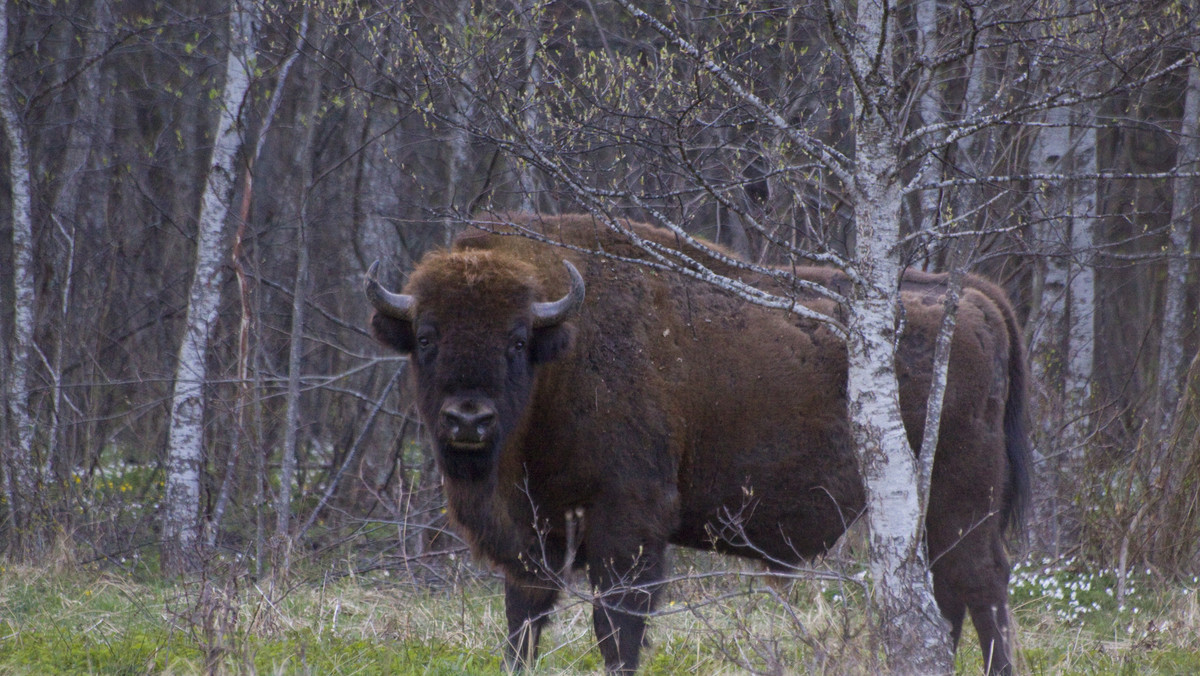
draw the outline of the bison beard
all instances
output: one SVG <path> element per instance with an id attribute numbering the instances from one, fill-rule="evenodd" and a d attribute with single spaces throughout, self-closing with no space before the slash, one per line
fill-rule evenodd
<path id="1" fill-rule="evenodd" d="M 716 549 L 781 565 L 820 555 L 858 518 L 865 501 L 848 428 L 845 347 L 822 325 L 758 307 L 684 276 L 614 260 L 645 257 L 641 251 L 586 216 L 521 217 L 517 226 L 578 249 L 602 250 L 615 258 L 584 255 L 510 233 L 460 236 L 451 251 L 430 254 L 415 268 L 403 295 L 384 290 L 369 272 L 366 292 L 375 309 L 370 328 L 380 342 L 411 357 L 422 418 L 433 434 L 451 515 L 476 552 L 504 570 L 509 662 L 518 667 L 534 659 L 538 635 L 557 599 L 556 573 L 571 563 L 584 568 L 597 592 L 593 621 L 607 670 L 635 671 L 648 614 L 663 580 L 666 544 Z M 1016 527 L 1028 490 L 1028 448 L 1023 427 L 1024 351 L 1012 310 L 999 288 L 970 276 L 960 302 L 926 525 L 937 600 L 957 639 L 969 611 L 993 673 L 1009 672 L 1006 527 Z M 945 278 L 920 272 L 907 276 L 903 290 L 907 326 L 897 354 L 905 426 L 914 448 L 921 438 L 933 350 L 941 320 Z M 797 275 L 834 288 L 846 283 L 834 270 L 798 269 Z M 631 223 L 640 236 L 666 247 L 675 244 L 670 233 Z M 701 250 L 687 253 L 719 273 L 746 278 Z M 816 297 L 800 300 L 814 309 L 836 316 L 834 304 Z M 750 280 L 781 293 L 770 279 Z"/>
<path id="2" fill-rule="evenodd" d="M 444 476 L 449 480 L 464 481 L 483 481 L 491 475 L 494 462 L 492 454 L 467 451 L 442 450 L 440 454 L 441 459 L 440 468 Z"/>

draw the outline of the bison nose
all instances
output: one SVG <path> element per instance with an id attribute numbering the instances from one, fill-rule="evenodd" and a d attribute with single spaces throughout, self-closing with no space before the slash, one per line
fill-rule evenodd
<path id="1" fill-rule="evenodd" d="M 443 432 L 449 441 L 458 444 L 480 444 L 488 440 L 496 423 L 496 412 L 493 406 L 489 403 L 473 399 L 463 399 L 455 398 L 446 402 L 441 409 L 441 422 Z"/>

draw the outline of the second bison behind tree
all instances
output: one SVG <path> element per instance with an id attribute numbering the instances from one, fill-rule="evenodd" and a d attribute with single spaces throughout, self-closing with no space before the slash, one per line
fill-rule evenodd
<path id="1" fill-rule="evenodd" d="M 593 623 L 608 670 L 636 670 L 646 619 L 663 578 L 666 544 L 721 550 L 783 566 L 824 553 L 863 511 L 864 496 L 848 424 L 845 344 L 823 325 L 786 312 L 764 309 L 684 275 L 621 261 L 647 255 L 589 217 L 522 217 L 517 227 L 493 225 L 504 234 L 466 233 L 449 251 L 428 254 L 414 270 L 403 294 L 389 292 L 368 276 L 372 333 L 385 345 L 411 356 L 421 415 L 431 431 L 452 517 L 477 552 L 504 571 L 510 659 L 517 665 L 532 660 L 541 629 L 556 600 L 555 573 L 573 556 L 598 591 Z M 1024 353 L 1011 308 L 997 287 L 970 277 L 960 303 L 927 517 L 927 532 L 936 598 L 957 639 L 969 611 L 993 672 L 1009 671 L 1007 584 L 1010 569 L 1003 538 L 1026 496 L 1028 449 L 1020 423 L 1024 392 Z M 942 315 L 941 278 L 918 274 L 905 282 L 905 325 L 897 362 L 906 430 L 915 448 L 921 439 L 933 350 Z M 670 248 L 674 236 L 651 227 L 632 225 L 640 237 Z M 567 552 L 574 515 L 583 513 L 575 551 Z M 737 277 L 737 272 L 693 249 L 716 272 Z M 799 271 L 824 284 L 837 280 L 828 270 Z M 512 233 L 524 228 L 564 248 Z M 826 300 L 806 303 L 828 314 L 838 311 Z"/>

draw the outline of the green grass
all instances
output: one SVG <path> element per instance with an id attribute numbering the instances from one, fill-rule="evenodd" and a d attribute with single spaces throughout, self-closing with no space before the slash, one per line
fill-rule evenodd
<path id="1" fill-rule="evenodd" d="M 242 578 L 180 584 L 152 583 L 74 565 L 60 565 L 57 570 L 9 567 L 0 571 L 0 674 L 203 674 L 474 674 L 502 672 L 503 604 L 497 583 L 486 581 L 442 591 L 419 590 L 384 575 L 298 582 L 285 591 Z M 650 648 L 644 651 L 644 674 L 741 674 L 751 670 L 836 674 L 875 673 L 880 664 L 870 652 L 860 595 L 828 582 L 801 581 L 790 585 L 769 585 L 758 576 L 686 576 L 670 585 L 658 616 L 651 620 Z M 1072 561 L 1019 565 L 1011 586 L 1023 674 L 1200 674 L 1200 612 L 1195 583 L 1158 587 L 1147 575 L 1133 575 L 1124 607 L 1115 603 L 1115 574 Z M 542 642 L 542 655 L 536 674 L 585 674 L 603 670 L 592 636 L 590 607 L 582 597 L 562 602 Z M 977 673 L 981 663 L 974 635 L 966 630 L 958 659 L 960 673 Z M 675 568 L 680 575 L 698 570 L 686 560 Z"/>
<path id="2" fill-rule="evenodd" d="M 210 665 L 219 672 L 274 674 L 361 674 L 380 673 L 450 675 L 500 671 L 499 653 L 474 632 L 479 621 L 496 630 L 496 598 L 393 592 L 379 582 L 359 579 L 324 585 L 307 585 L 274 599 L 259 587 L 235 588 L 231 585 L 152 585 L 110 575 L 16 569 L 0 572 L 0 674 L 94 673 L 99 674 L 206 673 Z"/>

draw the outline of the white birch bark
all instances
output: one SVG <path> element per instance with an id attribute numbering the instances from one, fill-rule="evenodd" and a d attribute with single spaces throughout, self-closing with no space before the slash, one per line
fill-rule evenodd
<path id="1" fill-rule="evenodd" d="M 1046 252 L 1038 271 L 1040 292 L 1036 294 L 1037 307 L 1030 347 L 1032 358 L 1032 381 L 1046 386 L 1054 380 L 1053 374 L 1065 366 L 1066 338 L 1062 330 L 1065 323 L 1070 257 L 1068 230 L 1066 192 L 1060 181 L 1043 181 L 1037 188 L 1037 198 L 1039 220 L 1035 227 L 1041 250 Z M 1029 160 L 1031 172 L 1039 176 L 1066 173 L 1065 159 L 1070 155 L 1069 110 L 1059 107 L 1047 111 L 1040 129 L 1031 147 Z"/>
<path id="2" fill-rule="evenodd" d="M 895 359 L 899 265 L 894 245 L 899 241 L 900 193 L 894 165 L 888 166 L 890 149 L 870 148 L 878 132 L 868 120 L 861 117 L 856 128 L 859 164 L 856 191 L 857 262 L 860 272 L 872 285 L 859 290 L 850 307 L 848 392 L 855 439 L 866 491 L 870 546 L 869 561 L 875 606 L 890 669 L 896 673 L 948 673 L 952 670 L 949 632 L 934 601 L 929 571 L 922 542 L 923 516 L 918 467 L 901 419 Z"/>
<path id="3" fill-rule="evenodd" d="M 467 85 L 474 80 L 474 67 L 475 59 L 468 60 L 467 72 L 461 77 L 467 82 L 453 84 L 453 101 L 450 116 L 452 123 L 449 142 L 449 154 L 446 165 L 446 181 L 445 200 L 446 216 L 443 220 L 444 245 L 449 246 L 458 230 L 453 214 L 462 201 L 462 189 L 468 184 L 466 173 L 469 167 L 470 136 L 467 128 L 475 112 L 474 101 Z M 456 7 L 455 20 L 458 26 L 460 35 L 467 35 L 470 10 L 470 3 L 466 0 L 459 0 Z"/>
<path id="4" fill-rule="evenodd" d="M 162 559 L 164 571 L 183 572 L 195 564 L 200 532 L 200 486 L 203 463 L 203 424 L 204 410 L 203 387 L 206 381 L 206 357 L 210 331 L 216 319 L 220 295 L 220 267 L 226 253 L 224 249 L 225 227 L 234 185 L 235 171 L 234 163 L 243 138 L 238 122 L 239 111 L 245 99 L 253 69 L 252 23 L 248 0 L 231 0 L 229 49 L 226 60 L 225 78 L 211 160 L 202 197 L 198 225 L 195 268 L 176 370 L 168 438 L 165 492 L 162 509 Z"/>
<path id="5" fill-rule="evenodd" d="M 59 316 L 61 329 L 55 332 L 54 352 L 47 367 L 54 393 L 51 399 L 51 425 L 46 434 L 45 474 L 50 477 L 52 464 L 60 461 L 58 448 L 63 426 L 63 411 L 67 396 L 63 386 L 63 356 L 72 290 L 78 210 L 85 171 L 92 156 L 92 148 L 98 146 L 100 103 L 99 97 L 101 69 L 98 61 L 80 75 L 76 99 L 76 115 L 68 133 L 58 190 L 52 206 L 52 217 L 64 243 L 65 251 L 58 271 L 61 275 Z M 111 34 L 114 19 L 110 2 L 106 0 L 96 0 L 92 12 L 92 28 L 85 42 L 84 54 L 88 59 L 100 54 Z M 90 221 L 94 222 L 95 216 L 88 215 L 78 220 Z"/>
<path id="6" fill-rule="evenodd" d="M 988 176 L 995 160 L 996 146 L 993 129 L 983 129 L 962 138 L 956 144 L 954 159 L 958 173 L 966 176 L 982 178 Z M 967 60 L 968 68 L 966 87 L 963 98 L 961 119 L 968 120 L 983 116 L 986 98 L 990 93 L 987 84 L 990 61 L 988 51 L 977 51 Z M 952 210 L 955 219 L 971 219 L 981 201 L 981 191 L 979 185 L 963 185 L 954 194 Z M 991 17 L 986 6 L 970 6 L 962 11 L 974 13 L 973 24 L 983 26 L 977 39 L 981 42 L 990 39 L 992 31 L 987 27 Z"/>
<path id="7" fill-rule="evenodd" d="M 1073 112 L 1071 160 L 1073 172 L 1078 177 L 1068 192 L 1072 195 L 1070 215 L 1071 259 L 1078 262 L 1069 277 L 1067 325 L 1068 345 L 1064 390 L 1067 406 L 1067 435 L 1071 459 L 1082 459 L 1084 442 L 1090 429 L 1091 385 L 1093 377 L 1096 307 L 1095 270 L 1093 258 L 1096 244 L 1094 232 L 1097 221 L 1097 180 L 1088 177 L 1097 174 L 1097 144 L 1095 120 L 1096 103 L 1092 102 L 1078 106 Z"/>
<path id="8" fill-rule="evenodd" d="M 933 63 L 937 52 L 937 10 L 938 0 L 919 0 L 916 7 L 917 26 L 921 55 L 926 63 Z M 936 79 L 937 72 L 930 66 L 925 69 L 926 77 L 925 88 L 919 99 L 920 120 L 925 127 L 943 122 L 942 108 L 943 98 L 938 90 Z M 940 191 L 930 190 L 922 190 L 919 195 L 921 213 L 914 223 L 917 228 L 927 229 L 935 228 L 940 221 L 939 206 Z M 931 150 L 926 153 L 920 168 L 922 182 L 936 178 L 937 168 L 940 164 L 935 152 Z"/>
<path id="9" fill-rule="evenodd" d="M 0 112 L 8 144 L 9 178 L 11 185 L 12 260 L 11 278 L 14 297 L 11 361 L 7 366 L 8 372 L 6 398 L 9 416 L 15 431 L 16 446 L 2 445 L 10 450 L 4 458 L 5 495 L 13 520 L 13 551 L 19 557 L 29 553 L 32 506 L 38 497 L 39 474 L 34 455 L 35 419 L 29 405 L 29 378 L 36 354 L 34 339 L 35 286 L 33 252 L 32 185 L 31 162 L 24 125 L 14 93 L 16 92 L 8 62 L 7 3 L 0 3 Z"/>
<path id="10" fill-rule="evenodd" d="M 936 342 L 931 382 L 926 404 L 926 417 L 923 436 L 918 453 L 918 474 L 917 491 L 922 516 L 927 509 L 933 462 L 940 433 L 940 422 L 945 394 L 948 372 L 950 342 L 956 326 L 957 308 L 966 262 L 966 248 L 960 239 L 943 237 L 937 244 L 946 247 L 946 266 L 950 273 L 944 316 Z M 928 63 L 934 63 L 937 55 L 937 0 L 921 0 L 916 9 L 917 26 L 922 58 Z M 922 124 L 926 126 L 942 123 L 944 117 L 942 110 L 947 107 L 947 103 L 936 85 L 936 71 L 926 68 L 928 83 L 919 100 Z M 921 213 L 918 222 L 921 228 L 932 233 L 939 228 L 944 232 L 953 232 L 953 223 L 942 223 L 941 191 L 923 190 L 920 194 Z M 934 173 L 941 164 L 932 148 L 926 154 L 921 167 L 921 183 L 935 178 Z M 965 186 L 958 191 L 960 195 L 967 190 Z M 964 138 L 959 144 L 968 142 Z M 961 213 L 953 215 L 961 218 Z"/>
<path id="11" fill-rule="evenodd" d="M 1176 167 L 1181 176 L 1173 180 L 1173 190 L 1167 265 L 1167 272 L 1159 357 L 1159 370 L 1160 414 L 1162 418 L 1160 432 L 1165 439 L 1173 423 L 1174 413 L 1181 395 L 1180 372 L 1185 361 L 1183 340 L 1185 321 L 1186 286 L 1193 220 L 1196 178 L 1185 174 L 1196 171 L 1200 156 L 1200 67 L 1194 59 L 1189 67 L 1183 113 L 1180 124 L 1180 139 L 1176 157 Z M 1200 50 L 1200 39 L 1193 40 L 1193 50 Z"/>
<path id="12" fill-rule="evenodd" d="M 1037 190 L 1040 220 L 1034 227 L 1035 237 L 1041 244 L 1039 249 L 1045 253 L 1036 270 L 1034 296 L 1033 331 L 1030 338 L 1031 388 L 1041 415 L 1037 417 L 1034 445 L 1035 462 L 1044 469 L 1037 474 L 1043 484 L 1036 493 L 1040 496 L 1034 503 L 1036 528 L 1043 545 L 1056 552 L 1061 542 L 1058 514 L 1059 481 L 1063 456 L 1059 452 L 1060 445 L 1058 435 L 1063 413 L 1060 375 L 1064 371 L 1068 337 L 1065 330 L 1070 255 L 1068 244 L 1066 213 L 1067 209 L 1065 189 L 1060 182 L 1042 181 Z M 1070 151 L 1069 112 L 1065 107 L 1048 110 L 1030 151 L 1029 164 L 1032 173 L 1046 175 L 1066 172 L 1064 162 Z"/>
<path id="13" fill-rule="evenodd" d="M 227 507 L 238 482 L 238 467 L 243 448 L 249 445 L 246 420 L 247 410 L 258 405 L 251 403 L 253 393 L 259 391 L 257 370 L 252 384 L 250 374 L 254 350 L 251 346 L 251 334 L 255 331 L 252 319 L 255 314 L 251 309 L 249 287 L 242 250 L 249 210 L 254 194 L 254 169 L 261 155 L 286 91 L 289 73 L 299 57 L 301 47 L 307 40 L 309 20 L 307 7 L 302 16 L 296 43 L 291 52 L 279 69 L 271 99 L 264 114 L 253 150 L 249 155 L 242 170 L 244 176 L 238 227 L 232 250 L 233 264 L 239 286 L 242 313 L 239 329 L 238 388 L 237 412 L 232 441 L 220 490 L 213 507 L 207 534 L 207 546 L 213 547 Z M 305 154 L 305 143 L 296 149 L 298 162 Z M 311 122 L 306 127 L 309 143 L 316 124 Z M 315 108 L 309 105 L 307 120 L 315 120 Z M 287 451 L 280 465 L 287 469 Z M 320 91 L 319 82 L 313 89 Z"/>
<path id="14" fill-rule="evenodd" d="M 1095 102 L 1069 108 L 1057 107 L 1047 111 L 1043 126 L 1031 148 L 1030 165 L 1034 174 L 1056 175 L 1063 178 L 1041 181 L 1042 219 L 1038 236 L 1048 254 L 1043 268 L 1037 320 L 1031 342 L 1033 381 L 1043 384 L 1043 411 L 1058 410 L 1054 415 L 1043 416 L 1043 436 L 1056 439 L 1056 444 L 1071 459 L 1080 459 L 1090 423 L 1089 410 L 1094 356 L 1095 276 L 1092 260 L 1095 244 L 1093 232 L 1097 217 L 1097 182 L 1093 177 L 1097 171 L 1095 116 Z M 1080 83 L 1082 91 L 1091 91 L 1098 82 L 1093 74 Z M 1072 6 L 1068 0 L 1059 3 L 1064 12 Z M 1061 396 L 1061 409 L 1053 404 Z"/>
<path id="15" fill-rule="evenodd" d="M 1037 383 L 1038 409 L 1042 410 L 1040 428 L 1035 436 L 1035 453 L 1048 485 L 1039 491 L 1045 498 L 1035 505 L 1046 544 L 1056 551 L 1062 543 L 1059 514 L 1060 481 L 1081 458 L 1091 423 L 1089 415 L 1094 358 L 1095 274 L 1092 259 L 1095 250 L 1094 227 L 1097 221 L 1097 182 L 1093 177 L 1097 171 L 1094 103 L 1071 108 L 1058 107 L 1047 110 L 1039 133 L 1031 147 L 1029 161 L 1032 174 L 1045 176 L 1038 190 L 1041 220 L 1036 227 L 1036 236 L 1046 254 L 1041 267 L 1040 289 L 1035 286 L 1034 330 L 1030 342 L 1032 382 Z M 1095 77 L 1084 78 L 1083 90 L 1094 89 Z"/>
<path id="16" fill-rule="evenodd" d="M 977 243 L 977 237 L 953 237 L 954 230 L 974 229 L 962 222 L 970 219 L 978 205 L 980 191 L 976 185 L 963 185 L 952 195 L 951 220 L 941 225 L 952 237 L 946 246 L 946 269 L 949 273 L 943 318 L 936 342 L 923 436 L 918 456 L 920 476 L 919 489 L 924 511 L 927 507 L 934 458 L 940 435 L 940 421 L 947 387 L 950 347 L 957 323 L 957 310 L 963 283 Z M 954 157 L 959 174 L 983 178 L 991 168 L 994 147 L 983 134 L 991 132 L 979 131 L 958 140 Z M 983 53 L 977 52 L 968 61 L 967 83 L 962 104 L 962 117 L 967 119 L 982 114 L 986 61 Z M 918 21 L 922 31 L 936 30 L 935 17 L 926 16 L 934 10 L 926 8 L 924 16 L 919 10 Z M 966 7 L 965 11 L 982 14 L 987 8 Z M 931 61 L 937 55 L 926 49 L 922 55 Z M 936 0 L 927 0 L 924 4 L 936 8 Z M 977 14 L 974 20 L 976 25 L 985 24 Z M 932 41 L 926 36 L 926 46 Z M 986 28 L 979 37 L 984 38 Z"/>
<path id="17" fill-rule="evenodd" d="M 528 71 L 523 93 L 525 102 L 524 119 L 526 132 L 531 138 L 535 138 L 539 123 L 539 115 L 534 102 L 542 85 L 542 65 L 537 56 L 539 37 L 540 13 L 541 9 L 537 0 L 524 0 L 521 8 L 522 22 L 524 33 L 523 42 L 525 61 Z M 541 202 L 541 194 L 544 188 L 534 168 L 527 163 L 521 163 L 520 168 L 520 181 L 522 193 L 521 209 L 528 212 L 536 212 Z"/>
<path id="18" fill-rule="evenodd" d="M 898 130 L 888 117 L 891 81 L 892 32 L 886 24 L 885 0 L 865 0 L 858 4 L 852 67 L 856 70 L 855 105 L 856 109 L 854 186 L 856 239 L 855 264 L 865 283 L 857 286 L 850 302 L 848 332 L 848 389 L 851 420 L 866 492 L 870 548 L 869 560 L 874 605 L 889 669 L 894 673 L 933 674 L 953 672 L 953 661 L 948 628 L 935 603 L 928 564 L 922 544 L 923 516 L 917 462 L 903 427 L 895 362 L 899 304 L 901 187 Z"/>

